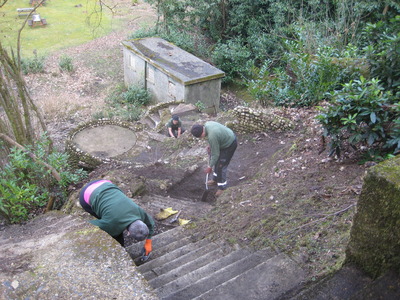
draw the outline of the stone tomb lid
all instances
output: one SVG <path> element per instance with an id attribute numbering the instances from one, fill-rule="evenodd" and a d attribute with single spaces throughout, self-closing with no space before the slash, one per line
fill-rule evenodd
<path id="1" fill-rule="evenodd" d="M 217 68 L 186 51 L 160 38 L 153 37 L 149 38 L 134 39 L 122 42 L 125 47 L 160 70 L 186 85 L 207 81 L 224 77 L 224 72 Z"/>

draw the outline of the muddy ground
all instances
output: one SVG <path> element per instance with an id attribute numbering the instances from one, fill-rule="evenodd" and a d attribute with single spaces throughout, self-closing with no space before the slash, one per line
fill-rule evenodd
<path id="1" fill-rule="evenodd" d="M 314 118 L 317 113 L 314 109 L 281 109 L 278 113 L 293 120 L 297 127 L 289 132 L 265 132 L 238 134 L 239 145 L 231 163 L 228 175 L 229 187 L 223 195 L 216 199 L 211 193 L 208 200 L 213 206 L 212 213 L 201 217 L 190 225 L 191 230 L 204 233 L 215 239 L 224 239 L 231 243 L 256 249 L 271 247 L 290 254 L 304 264 L 313 278 L 339 267 L 343 261 L 358 197 L 362 184 L 362 177 L 367 167 L 358 163 L 359 153 L 344 151 L 343 158 L 329 158 L 321 140 L 321 129 Z M 57 53 L 47 59 L 46 73 L 26 76 L 33 97 L 44 111 L 50 134 L 58 148 L 62 151 L 68 132 L 83 122 L 90 120 L 93 115 L 106 108 L 106 99 L 113 87 L 123 82 L 122 53 L 120 42 L 125 39 L 129 32 L 138 28 L 138 19 L 132 16 L 124 29 L 86 44 L 63 51 L 73 57 L 75 71 L 70 74 L 62 73 L 57 66 L 57 59 L 63 53 Z M 125 179 L 137 180 L 137 176 L 152 178 L 168 179 L 181 172 L 170 164 L 158 163 L 159 158 L 167 159 L 172 151 L 168 144 L 151 145 L 158 151 L 144 151 L 140 159 L 153 165 L 136 170 L 124 165 L 103 165 L 92 172 L 87 180 L 104 176 L 113 168 L 118 168 L 133 175 Z M 156 193 L 177 198 L 192 199 L 194 204 L 203 193 L 205 175 L 200 167 L 195 172 L 180 182 L 166 189 L 149 188 L 146 193 Z M 228 110 L 244 102 L 229 87 L 223 86 L 221 102 L 224 110 L 216 116 L 206 118 L 223 122 L 231 118 Z M 153 13 L 148 6 L 138 6 L 140 18 Z M 172 147 L 189 147 L 185 143 L 173 143 Z M 196 162 L 206 164 L 204 156 Z M 205 147 L 200 142 L 190 147 Z M 75 187 L 82 187 L 83 182 Z"/>

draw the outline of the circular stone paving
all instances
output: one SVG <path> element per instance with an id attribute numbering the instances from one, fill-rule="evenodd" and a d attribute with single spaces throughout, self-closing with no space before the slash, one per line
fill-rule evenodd
<path id="1" fill-rule="evenodd" d="M 104 126 L 90 127 L 86 128 L 79 132 L 73 137 L 73 141 L 79 149 L 93 156 L 103 158 L 110 157 L 114 157 L 124 153 L 132 148 L 136 142 L 136 133 L 127 128 L 115 125 L 102 125 Z"/>

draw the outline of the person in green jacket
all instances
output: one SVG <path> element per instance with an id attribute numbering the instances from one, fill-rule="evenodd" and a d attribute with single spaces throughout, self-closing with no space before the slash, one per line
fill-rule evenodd
<path id="1" fill-rule="evenodd" d="M 79 199 L 81 205 L 85 211 L 98 219 L 89 221 L 89 222 L 110 234 L 115 239 L 124 247 L 124 239 L 123 232 L 127 229 L 127 235 L 131 235 L 135 240 L 140 241 L 146 240 L 144 246 L 144 253 L 147 257 L 152 250 L 152 243 L 151 238 L 154 232 L 155 224 L 153 219 L 140 207 L 131 199 L 126 196 L 118 187 L 108 180 L 95 180 L 85 185 L 80 192 Z"/>
<path id="2" fill-rule="evenodd" d="M 185 131 L 182 126 L 182 123 L 178 115 L 173 115 L 172 117 L 166 125 L 167 129 L 167 136 L 172 137 L 179 138 Z"/>
<path id="3" fill-rule="evenodd" d="M 237 138 L 233 131 L 229 128 L 217 122 L 209 121 L 202 125 L 196 124 L 192 126 L 191 131 L 192 135 L 198 138 L 208 138 L 210 158 L 209 164 L 205 170 L 206 173 L 210 174 L 214 168 L 213 179 L 208 181 L 208 185 L 217 185 L 218 189 L 215 195 L 220 196 L 227 187 L 227 169 L 232 157 L 234 154 L 237 147 Z"/>

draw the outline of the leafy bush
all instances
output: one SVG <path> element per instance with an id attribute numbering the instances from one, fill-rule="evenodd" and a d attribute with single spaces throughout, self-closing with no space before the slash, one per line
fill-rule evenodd
<path id="1" fill-rule="evenodd" d="M 102 118 L 106 117 L 109 118 L 116 117 L 122 120 L 129 121 L 135 121 L 139 120 L 143 112 L 142 107 L 148 105 L 151 98 L 150 93 L 146 90 L 135 86 L 131 86 L 127 90 L 124 85 L 119 85 L 114 89 L 106 99 L 107 104 L 109 105 L 110 111 L 104 112 L 98 112 L 94 118 Z"/>
<path id="2" fill-rule="evenodd" d="M 131 122 L 139 120 L 143 112 L 143 111 L 140 106 L 136 105 L 138 104 L 134 104 L 132 105 L 128 105 L 125 110 L 120 110 L 118 114 L 119 118 L 123 120 L 129 121 Z"/>
<path id="3" fill-rule="evenodd" d="M 380 79 L 385 88 L 395 93 L 395 92 L 400 90 L 400 51 L 399 53 L 400 45 L 400 15 L 387 22 L 381 21 L 375 24 L 367 24 L 364 30 L 363 35 L 364 39 L 363 40 L 365 46 L 364 50 L 371 68 L 371 72 L 372 76 Z"/>
<path id="4" fill-rule="evenodd" d="M 388 152 L 398 152 L 400 149 L 400 130 L 399 103 L 392 105 L 394 101 L 390 93 L 386 92 L 376 79 L 366 80 L 363 76 L 359 80 L 355 80 L 343 85 L 343 89 L 334 93 L 332 102 L 325 108 L 320 108 L 322 113 L 316 117 L 324 127 L 324 136 L 328 136 L 331 138 L 330 145 L 330 155 L 337 154 L 335 155 L 340 156 L 343 143 L 347 142 L 355 149 L 360 146 L 364 146 L 368 148 L 374 148 L 383 149 Z"/>
<path id="5" fill-rule="evenodd" d="M 130 86 L 127 90 L 121 94 L 123 100 L 122 103 L 132 104 L 137 105 L 145 105 L 149 104 L 150 100 L 150 93 L 145 89 L 134 86 Z"/>
<path id="6" fill-rule="evenodd" d="M 199 100 L 200 101 L 198 101 L 194 104 L 200 112 L 204 111 L 205 110 L 205 106 L 204 103 Z"/>
<path id="7" fill-rule="evenodd" d="M 212 60 L 215 65 L 219 68 L 225 72 L 224 82 L 233 82 L 235 78 L 241 78 L 243 79 L 249 77 L 253 65 L 253 61 L 249 50 L 241 41 L 237 39 L 238 40 L 230 40 L 226 43 L 217 44 L 212 54 Z"/>
<path id="8" fill-rule="evenodd" d="M 148 105 L 150 101 L 151 97 L 150 93 L 145 89 L 135 86 L 131 86 L 126 89 L 124 85 L 120 85 L 115 87 L 115 89 L 111 91 L 110 95 L 107 97 L 106 102 L 113 107 L 129 104 L 142 105 Z"/>
<path id="9" fill-rule="evenodd" d="M 355 55 L 354 47 L 351 45 L 341 53 L 337 50 L 331 47 L 321 47 L 317 49 L 315 54 L 309 54 L 302 46 L 300 42 L 291 41 L 286 43 L 287 52 L 282 56 L 283 67 L 272 67 L 273 62 L 268 59 L 260 69 L 255 79 L 249 80 L 249 91 L 265 106 L 272 102 L 277 105 L 284 106 L 311 106 L 328 97 L 330 92 L 340 87 L 340 84 L 348 81 L 360 75 L 360 62 L 349 55 Z"/>
<path id="10" fill-rule="evenodd" d="M 74 70 L 73 64 L 72 62 L 72 58 L 66 55 L 62 55 L 59 60 L 59 66 L 62 71 L 71 72 Z"/>
<path id="11" fill-rule="evenodd" d="M 43 73 L 44 71 L 44 67 L 45 57 L 43 56 L 38 56 L 36 55 L 32 58 L 22 58 L 21 61 L 21 67 L 24 74 L 37 73 Z"/>
<path id="12" fill-rule="evenodd" d="M 62 205 L 67 196 L 67 188 L 69 184 L 75 183 L 82 179 L 87 174 L 82 170 L 71 170 L 68 166 L 68 155 L 56 152 L 47 155 L 46 148 L 46 143 L 43 138 L 35 147 L 28 147 L 33 154 L 41 161 L 45 162 L 55 168 L 59 173 L 61 177 L 60 183 L 50 176 L 50 171 L 42 165 L 31 159 L 27 153 L 17 148 L 13 148 L 10 153 L 8 163 L 5 164 L 0 172 L 0 213 L 9 223 L 18 223 L 26 220 L 38 213 L 47 202 L 51 194 L 57 199 L 56 205 Z"/>
<path id="13" fill-rule="evenodd" d="M 10 223 L 18 223 L 27 220 L 29 216 L 30 210 L 34 210 L 45 205 L 48 197 L 47 193 L 38 194 L 38 187 L 33 184 L 26 183 L 21 186 L 16 181 L 4 178 L 0 178 L 0 214 Z M 8 170 L 4 170 L 1 175 L 5 175 Z"/>
<path id="14" fill-rule="evenodd" d="M 149 37 L 158 36 L 195 55 L 204 58 L 209 57 L 210 55 L 209 47 L 206 41 L 205 37 L 195 32 L 189 31 L 185 31 L 181 29 L 170 26 L 168 31 L 154 27 L 144 28 L 146 29 L 140 29 L 131 34 L 129 38 L 142 38 Z"/>

